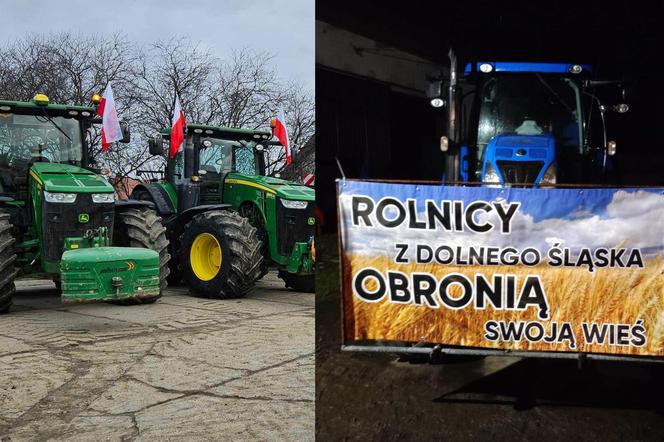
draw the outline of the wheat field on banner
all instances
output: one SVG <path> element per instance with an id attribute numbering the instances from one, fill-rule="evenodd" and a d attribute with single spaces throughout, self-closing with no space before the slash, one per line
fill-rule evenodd
<path id="1" fill-rule="evenodd" d="M 555 351 L 651 355 L 664 355 L 664 262 L 660 259 L 645 261 L 645 268 L 597 269 L 591 273 L 585 268 L 550 267 L 546 263 L 535 267 L 507 266 L 458 266 L 434 264 L 396 264 L 387 257 L 345 256 L 343 265 L 344 335 L 346 343 L 357 340 L 385 340 L 439 343 L 453 345 L 520 350 Z M 524 311 L 499 311 L 490 306 L 482 310 L 474 310 L 472 302 L 468 307 L 458 310 L 451 310 L 442 305 L 438 308 L 409 304 L 393 304 L 386 301 L 387 297 L 376 303 L 365 302 L 353 295 L 352 276 L 364 267 L 372 267 L 384 274 L 388 270 L 396 270 L 409 274 L 414 271 L 430 273 L 440 279 L 450 273 L 457 272 L 473 278 L 476 273 L 483 273 L 488 279 L 495 273 L 517 275 L 517 290 L 521 287 L 524 275 L 533 274 L 540 276 L 549 304 L 550 320 L 538 320 L 538 308 L 531 307 Z M 485 338 L 485 323 L 490 320 L 519 321 L 539 321 L 546 325 L 546 335 L 550 332 L 550 321 L 571 323 L 576 338 L 577 348 L 571 350 L 566 343 L 529 342 L 525 340 L 491 342 Z M 646 330 L 647 341 L 644 347 L 585 344 L 581 327 L 582 322 L 633 324 L 641 319 Z M 455 298 L 461 295 L 459 286 L 452 286 L 449 293 Z M 368 280 L 365 286 L 368 290 L 375 290 L 375 280 Z"/>

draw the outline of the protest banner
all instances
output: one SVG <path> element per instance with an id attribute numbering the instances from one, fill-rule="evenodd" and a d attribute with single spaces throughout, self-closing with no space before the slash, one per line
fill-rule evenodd
<path id="1" fill-rule="evenodd" d="M 406 342 L 518 351 L 575 352 L 651 356 L 664 356 L 664 188 L 607 188 L 569 189 L 499 188 L 406 184 L 344 180 L 338 182 L 344 343 Z"/>

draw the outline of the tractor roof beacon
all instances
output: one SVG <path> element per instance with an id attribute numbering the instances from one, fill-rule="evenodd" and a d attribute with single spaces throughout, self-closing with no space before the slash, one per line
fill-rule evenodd
<path id="1" fill-rule="evenodd" d="M 62 290 L 62 301 L 68 302 L 113 301 L 124 303 L 151 303 L 159 298 L 169 272 L 168 262 L 170 258 L 165 230 L 152 204 L 136 200 L 116 201 L 113 187 L 90 165 L 93 159 L 88 157 L 89 129 L 100 122 L 93 107 L 51 104 L 45 95 L 37 94 L 31 102 L 0 101 L 0 312 L 9 312 L 15 288 L 14 279 L 18 274 L 48 273 Z M 129 142 L 129 129 L 123 125 L 124 142 Z M 99 103 L 98 96 L 92 102 Z"/>
<path id="2" fill-rule="evenodd" d="M 432 106 L 447 108 L 447 133 L 441 139 L 441 150 L 445 153 L 446 163 L 443 180 L 449 182 L 478 182 L 490 186 L 544 187 L 559 184 L 613 184 L 616 180 L 616 165 L 613 160 L 617 143 L 607 140 L 606 119 L 608 112 L 625 113 L 630 107 L 624 102 L 627 92 L 620 81 L 600 81 L 593 78 L 592 67 L 584 64 L 519 62 L 473 61 L 466 63 L 463 70 L 459 70 L 455 53 L 450 50 L 450 74 L 430 81 L 428 93 Z M 612 95 L 618 104 L 606 105 L 599 99 Z"/>
<path id="3" fill-rule="evenodd" d="M 315 225 L 314 210 L 314 190 L 303 185 L 266 176 L 265 155 L 266 147 L 279 144 L 271 140 L 272 136 L 269 131 L 189 124 L 185 136 L 184 151 L 168 162 L 165 173 L 166 180 L 137 187 L 134 196 L 154 201 L 166 217 L 197 207 L 222 206 L 230 211 L 227 216 L 239 216 L 253 227 L 260 242 L 260 259 L 254 255 L 251 262 L 255 265 L 259 260 L 257 279 L 265 274 L 269 265 L 276 266 L 287 287 L 305 291 L 314 291 L 314 266 L 311 252 Z M 193 264 L 187 242 L 173 237 L 174 251 L 181 259 L 175 274 L 190 275 Z M 158 155 L 163 153 L 163 139 L 169 139 L 170 129 L 165 129 L 151 139 L 151 153 Z M 183 193 L 183 186 L 196 188 L 195 194 Z"/>

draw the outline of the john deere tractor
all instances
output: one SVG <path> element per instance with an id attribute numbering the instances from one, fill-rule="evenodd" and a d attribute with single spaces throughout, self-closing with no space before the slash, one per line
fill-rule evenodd
<path id="1" fill-rule="evenodd" d="M 239 216 L 256 229 L 262 262 L 258 267 L 256 278 L 263 276 L 271 265 L 276 267 L 286 286 L 301 291 L 314 292 L 314 268 L 312 256 L 314 229 L 314 190 L 305 186 L 265 175 L 265 154 L 267 146 L 277 145 L 269 131 L 252 130 L 191 124 L 187 127 L 183 151 L 167 162 L 166 180 L 137 187 L 132 197 L 153 201 L 164 218 L 199 204 L 204 207 L 221 205 L 232 210 L 224 215 L 229 218 Z M 190 283 L 196 274 L 195 254 L 191 249 L 193 235 L 188 228 L 171 237 L 172 255 L 182 258 L 172 263 L 171 270 L 174 280 L 182 276 Z M 156 155 L 162 154 L 164 140 L 169 140 L 171 130 L 165 129 L 150 140 L 150 152 Z M 252 256 L 250 263 L 242 264 L 249 268 L 258 263 L 260 257 Z M 244 242 L 253 241 L 254 236 L 244 233 Z M 184 191 L 185 184 L 189 190 L 195 184 L 195 193 L 190 190 Z"/>
<path id="2" fill-rule="evenodd" d="M 97 122 L 95 108 L 52 104 L 45 95 L 37 94 L 31 102 L 0 101 L 0 313 L 9 312 L 15 290 L 14 279 L 21 274 L 48 274 L 62 290 L 62 298 L 64 302 L 115 301 L 122 303 L 151 303 L 160 297 L 169 272 L 168 240 L 160 218 L 150 203 L 142 201 L 115 201 L 113 187 L 99 174 L 89 167 L 92 159 L 88 157 L 88 129 Z M 129 132 L 124 128 L 125 142 L 129 141 Z"/>

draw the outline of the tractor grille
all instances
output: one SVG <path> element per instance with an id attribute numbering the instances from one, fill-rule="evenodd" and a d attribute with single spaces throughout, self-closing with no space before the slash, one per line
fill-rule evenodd
<path id="1" fill-rule="evenodd" d="M 276 205 L 276 210 L 277 218 L 276 222 L 277 234 L 277 247 L 280 255 L 290 255 L 296 242 L 308 242 L 314 236 L 315 226 L 307 224 L 309 219 L 314 217 L 314 202 L 309 202 L 306 209 L 291 209 L 285 208 L 281 202 L 277 198 Z"/>
<path id="2" fill-rule="evenodd" d="M 77 194 L 76 200 L 73 204 L 63 203 L 48 203 L 42 197 L 42 224 L 44 235 L 44 254 L 45 260 L 53 262 L 61 259 L 65 237 L 82 237 L 86 230 L 94 230 L 102 226 L 108 227 L 111 239 L 114 217 L 114 204 L 97 204 L 92 202 L 91 194 Z M 90 220 L 86 223 L 79 223 L 79 217 L 80 213 L 87 213 Z"/>
<path id="3" fill-rule="evenodd" d="M 538 161 L 497 161 L 497 164 L 505 183 L 516 185 L 531 185 L 536 184 L 536 180 L 542 169 L 544 162 Z"/>

